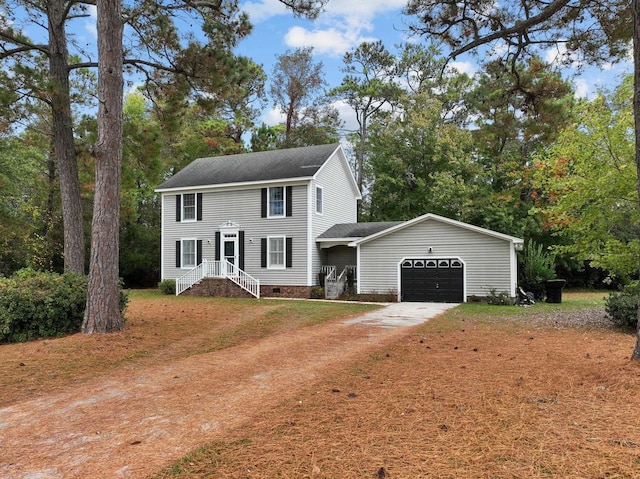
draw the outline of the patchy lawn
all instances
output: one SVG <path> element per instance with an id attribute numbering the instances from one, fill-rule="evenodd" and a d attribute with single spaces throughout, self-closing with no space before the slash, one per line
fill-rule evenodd
<path id="1" fill-rule="evenodd" d="M 602 318 L 602 294 L 565 294 L 563 304 L 521 308 L 466 304 L 408 332 L 400 338 L 314 382 L 302 392 L 283 399 L 276 407 L 263 411 L 249 423 L 195 451 L 153 477 L 158 478 L 376 478 L 640 478 L 640 365 L 629 362 L 636 336 L 612 329 Z"/>
<path id="2" fill-rule="evenodd" d="M 359 304 L 288 301 L 179 298 L 144 291 L 132 293 L 125 333 L 62 338 L 0 346 L 0 406 L 7 416 L 0 448 L 13 459 L 0 467 L 2 477 L 65 477 L 82 466 L 83 477 L 108 477 L 199 478 L 591 478 L 640 478 L 640 365 L 628 361 L 636 336 L 613 329 L 602 315 L 602 293 L 565 293 L 562 305 L 541 304 L 528 308 L 464 304 L 421 326 L 384 333 L 379 328 L 347 327 L 339 320 L 376 307 Z M 159 412 L 173 410 L 174 415 L 159 423 Z M 130 466 L 108 469 L 117 457 Z M 12 411 L 24 419 L 9 423 Z M 103 421 L 99 431 L 90 418 Z"/>
<path id="3" fill-rule="evenodd" d="M 129 306 L 126 312 L 126 328 L 124 332 L 104 335 L 88 335 L 78 334 L 61 338 L 41 340 L 28 343 L 0 345 L 0 376 L 3 382 L 0 391 L 0 407 L 81 384 L 109 374 L 119 369 L 159 366 L 190 356 L 223 349 L 271 335 L 324 322 L 341 317 L 349 317 L 379 307 L 374 305 L 334 303 L 240 299 L 179 297 L 162 295 L 154 290 L 131 292 Z"/>

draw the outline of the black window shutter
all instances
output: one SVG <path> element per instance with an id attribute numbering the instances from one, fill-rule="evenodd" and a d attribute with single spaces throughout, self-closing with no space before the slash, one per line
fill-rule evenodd
<path id="1" fill-rule="evenodd" d="M 203 194 L 198 192 L 197 197 L 197 202 L 196 200 L 197 208 L 197 221 L 202 221 L 203 216 L 202 213 L 202 202 Z"/>
<path id="2" fill-rule="evenodd" d="M 267 266 L 267 238 L 262 238 L 261 241 L 261 267 L 266 268 Z"/>
<path id="3" fill-rule="evenodd" d="M 181 243 L 180 241 L 176 241 L 176 267 L 181 267 Z"/>
<path id="4" fill-rule="evenodd" d="M 291 269 L 292 265 L 292 238 L 287 236 L 286 241 L 286 267 Z"/>
<path id="5" fill-rule="evenodd" d="M 286 216 L 291 218 L 292 214 L 292 186 L 287 186 L 286 189 Z"/>
<path id="6" fill-rule="evenodd" d="M 266 188 L 262 188 L 261 193 L 261 217 L 266 219 L 267 215 L 267 201 L 268 189 Z"/>
<path id="7" fill-rule="evenodd" d="M 196 265 L 198 265 L 202 263 L 202 240 L 197 240 L 196 260 Z"/>
<path id="8" fill-rule="evenodd" d="M 215 250 L 215 259 L 216 261 L 220 261 L 220 244 L 221 238 L 220 231 L 216 231 L 215 234 L 214 246 Z"/>
<path id="9" fill-rule="evenodd" d="M 238 246 L 239 251 L 238 252 L 239 258 L 239 262 L 238 267 L 242 270 L 244 270 L 244 242 L 245 236 L 244 231 L 239 231 Z"/>
<path id="10" fill-rule="evenodd" d="M 176 195 L 176 222 L 180 222 L 181 220 L 181 195 Z"/>

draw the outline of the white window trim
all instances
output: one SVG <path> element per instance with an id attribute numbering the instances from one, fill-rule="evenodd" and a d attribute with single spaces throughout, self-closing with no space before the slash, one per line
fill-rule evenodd
<path id="1" fill-rule="evenodd" d="M 198 257 L 197 259 L 198 253 L 197 238 L 181 238 L 180 264 L 180 269 L 187 269 L 191 270 L 197 266 Z M 194 265 L 185 265 L 185 242 L 191 242 L 192 240 L 194 247 Z"/>
<path id="2" fill-rule="evenodd" d="M 286 269 L 286 249 L 287 249 L 285 236 L 267 236 L 267 269 L 282 270 Z M 272 241 L 277 239 L 282 240 L 282 264 L 271 264 L 271 247 Z"/>
<path id="3" fill-rule="evenodd" d="M 324 194 L 323 187 L 321 186 L 316 185 L 315 196 L 315 213 L 320 216 L 323 216 L 324 206 Z M 318 194 L 319 190 L 321 192 L 320 199 L 320 211 L 318 211 Z"/>
<path id="4" fill-rule="evenodd" d="M 198 212 L 198 193 L 183 193 L 181 200 L 181 222 L 197 222 Z M 194 195 L 194 215 L 193 219 L 185 219 L 185 195 Z"/>
<path id="5" fill-rule="evenodd" d="M 270 186 L 267 190 L 267 218 L 282 218 L 286 217 L 287 201 L 287 188 L 284 186 Z M 282 214 L 276 215 L 271 214 L 271 188 L 282 188 L 283 202 Z"/>

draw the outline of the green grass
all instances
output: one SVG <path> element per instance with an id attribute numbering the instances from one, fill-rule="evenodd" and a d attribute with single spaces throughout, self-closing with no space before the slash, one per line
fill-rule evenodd
<path id="1" fill-rule="evenodd" d="M 486 315 L 502 317 L 511 316 L 515 317 L 533 315 L 559 311 L 587 309 L 604 307 L 605 299 L 608 295 L 608 292 L 600 291 L 576 292 L 568 291 L 563 293 L 562 303 L 554 303 L 538 302 L 532 306 L 510 306 L 490 305 L 483 303 L 465 303 L 456 308 L 460 314 L 472 314 L 480 316 Z"/>

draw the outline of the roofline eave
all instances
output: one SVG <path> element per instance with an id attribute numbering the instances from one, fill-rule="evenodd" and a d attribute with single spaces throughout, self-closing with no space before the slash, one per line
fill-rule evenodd
<path id="1" fill-rule="evenodd" d="M 283 178 L 279 179 L 254 181 L 217 184 L 208 184 L 189 186 L 165 188 L 158 188 L 153 191 L 157 193 L 167 193 L 183 191 L 205 190 L 222 189 L 229 189 L 260 185 L 267 185 L 293 183 L 309 182 L 314 178 L 308 176 L 306 177 Z"/>

